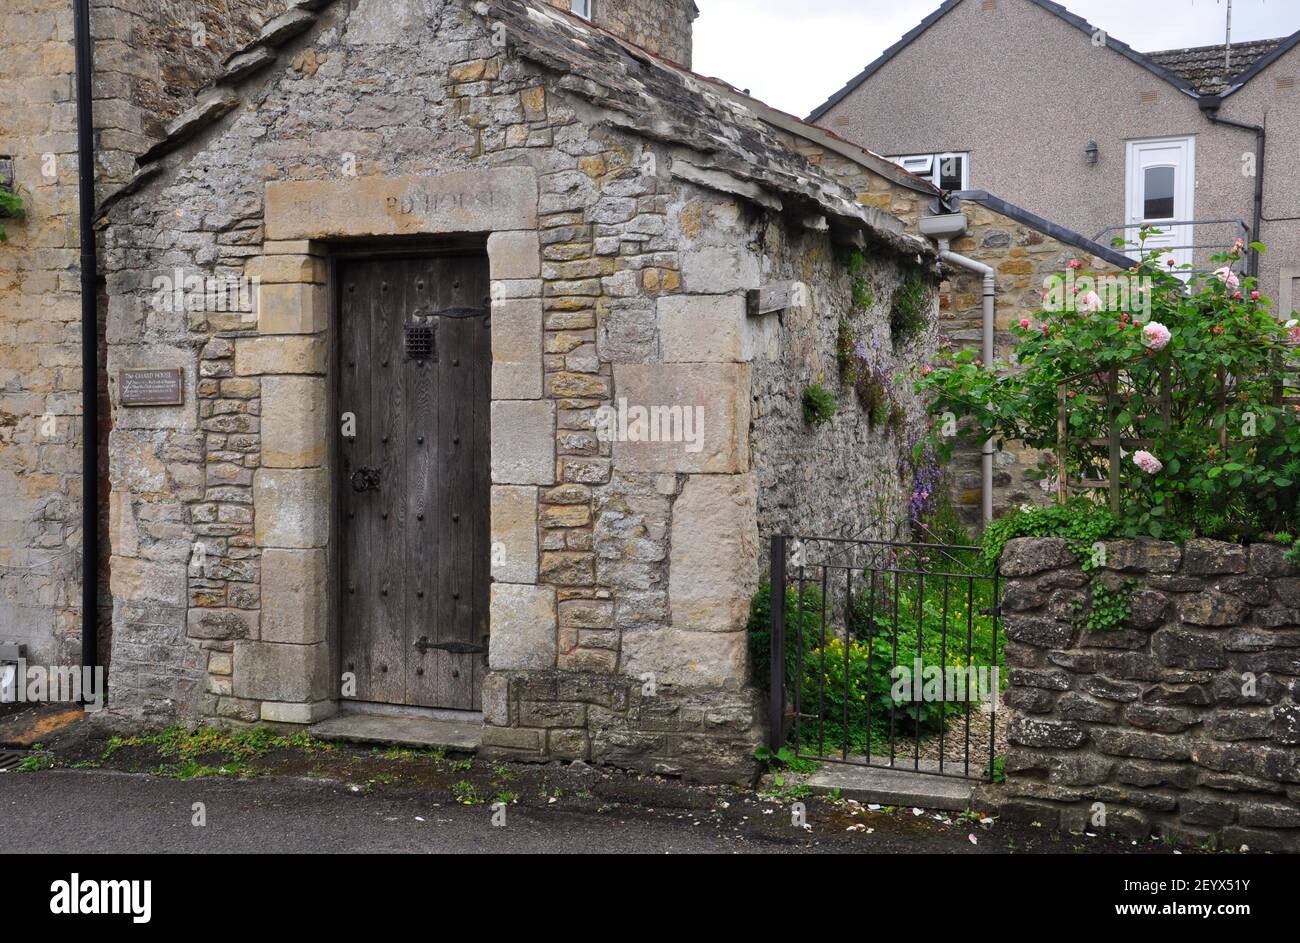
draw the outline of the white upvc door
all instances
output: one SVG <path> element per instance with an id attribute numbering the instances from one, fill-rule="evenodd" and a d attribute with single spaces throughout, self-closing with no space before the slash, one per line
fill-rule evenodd
<path id="1" fill-rule="evenodd" d="M 1193 258 L 1194 226 L 1170 224 L 1189 221 L 1194 217 L 1195 170 L 1194 137 L 1132 141 L 1127 142 L 1126 222 L 1132 227 L 1125 232 L 1126 241 L 1136 242 L 1139 233 L 1136 224 L 1150 224 L 1164 231 L 1148 238 L 1145 245 L 1146 251 L 1167 249 L 1162 258 L 1174 260 L 1177 265 L 1189 264 Z M 1135 249 L 1128 253 L 1135 258 L 1141 254 Z"/>

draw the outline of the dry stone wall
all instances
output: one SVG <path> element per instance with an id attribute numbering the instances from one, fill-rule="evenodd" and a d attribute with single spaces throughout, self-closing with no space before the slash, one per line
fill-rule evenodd
<path id="1" fill-rule="evenodd" d="M 1073 625 L 1072 607 L 1083 599 L 1089 580 L 1066 541 L 1053 538 L 1022 538 L 1008 542 L 1000 566 L 1006 581 L 1002 604 L 1010 685 L 1003 698 L 1012 712 L 1002 803 L 1003 815 L 1069 829 L 1108 830 L 1139 838 L 1157 832 L 1183 844 L 1300 852 L 1300 570 L 1283 559 L 1283 548 L 1270 544 L 1243 546 L 1199 539 L 1183 545 L 1147 540 L 1109 542 L 1097 578 L 1114 588 L 1131 579 L 1131 616 L 1119 631 L 1090 634 Z"/>

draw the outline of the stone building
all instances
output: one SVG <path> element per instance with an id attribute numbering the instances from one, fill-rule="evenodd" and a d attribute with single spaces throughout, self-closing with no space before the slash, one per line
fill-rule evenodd
<path id="1" fill-rule="evenodd" d="M 551 6 L 583 16 L 596 25 L 670 62 L 689 68 L 692 64 L 692 43 L 693 23 L 700 13 L 695 3 L 678 0 L 643 0 L 639 3 L 605 2 L 598 0 L 546 0 Z"/>
<path id="2" fill-rule="evenodd" d="M 7 238 L 0 246 L 0 642 L 22 644 L 33 664 L 77 664 L 81 616 L 79 507 L 81 500 L 81 412 L 76 127 L 73 73 L 72 4 L 63 0 L 8 0 L 0 10 L 0 95 L 7 104 L 0 111 L 0 185 L 17 193 L 25 201 L 26 219 L 0 219 Z M 256 37 L 264 21 L 284 11 L 285 3 L 265 0 L 176 0 L 127 4 L 93 0 L 91 24 L 95 40 L 96 174 L 101 198 L 131 179 L 136 157 L 166 135 L 166 124 L 192 104 L 193 93 L 222 73 L 224 58 Z M 106 489 L 98 496 L 107 508 Z"/>
<path id="3" fill-rule="evenodd" d="M 309 724 L 378 704 L 481 724 L 481 752 L 523 758 L 581 758 L 709 778 L 743 778 L 763 721 L 749 672 L 745 623 L 769 536 L 781 532 L 880 534 L 903 512 L 908 453 L 925 419 L 903 384 L 888 427 L 873 427 L 835 377 L 841 321 L 879 352 L 880 368 L 899 378 L 934 351 L 936 295 L 930 290 L 925 330 L 905 341 L 889 337 L 888 300 L 903 280 L 935 281 L 934 246 L 858 195 L 893 190 L 919 204 L 939 191 L 890 163 L 647 52 L 643 17 L 609 18 L 609 31 L 536 1 L 298 2 L 223 60 L 224 71 L 140 153 L 136 171 L 103 201 L 107 357 L 111 618 L 110 714 L 121 723 L 203 722 Z M 801 395 L 814 382 L 835 390 L 840 411 L 820 430 L 804 422 Z M 861 252 L 875 301 L 856 306 L 845 251 Z M 688 0 L 666 6 L 689 30 Z"/>
<path id="4" fill-rule="evenodd" d="M 1288 157 L 1300 131 L 1300 31 L 1277 35 L 1295 26 L 1293 3 L 1271 10 L 1277 29 L 1273 38 L 1172 50 L 1141 52 L 1052 0 L 945 0 L 870 64 L 846 63 L 845 76 L 862 69 L 807 119 L 899 160 L 950 189 L 981 188 L 1107 244 L 1115 236 L 1134 242 L 1140 224 L 1149 223 L 1165 231 L 1145 244 L 1201 271 L 1216 268 L 1209 255 L 1225 251 L 1239 237 L 1263 242 L 1270 251 L 1250 261 L 1260 290 L 1284 321 L 1300 306 L 1300 178 Z M 1104 103 L 1080 114 L 1079 102 Z M 1143 8 L 1133 4 L 1131 18 L 1136 21 Z"/>

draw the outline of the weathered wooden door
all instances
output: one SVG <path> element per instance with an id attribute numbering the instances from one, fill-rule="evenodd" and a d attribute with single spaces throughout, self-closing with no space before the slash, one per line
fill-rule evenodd
<path id="1" fill-rule="evenodd" d="M 356 677 L 356 698 L 363 701 L 471 710 L 479 710 L 481 681 L 486 665 L 489 582 L 489 432 L 490 372 L 489 275 L 485 254 L 348 261 L 340 262 L 339 409 L 342 418 L 339 472 L 341 560 L 341 668 Z"/>

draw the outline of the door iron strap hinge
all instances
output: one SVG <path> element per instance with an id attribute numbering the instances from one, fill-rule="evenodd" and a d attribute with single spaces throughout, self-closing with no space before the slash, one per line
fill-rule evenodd
<path id="1" fill-rule="evenodd" d="M 430 311 L 418 311 L 416 316 L 429 318 L 433 317 L 462 318 L 482 317 L 488 314 L 490 309 L 463 306 L 459 306 Z"/>
<path id="2" fill-rule="evenodd" d="M 485 654 L 488 650 L 486 645 L 454 641 L 438 643 L 428 641 L 427 637 L 422 637 L 413 645 L 416 649 L 422 652 L 433 650 L 445 651 L 452 654 Z"/>

